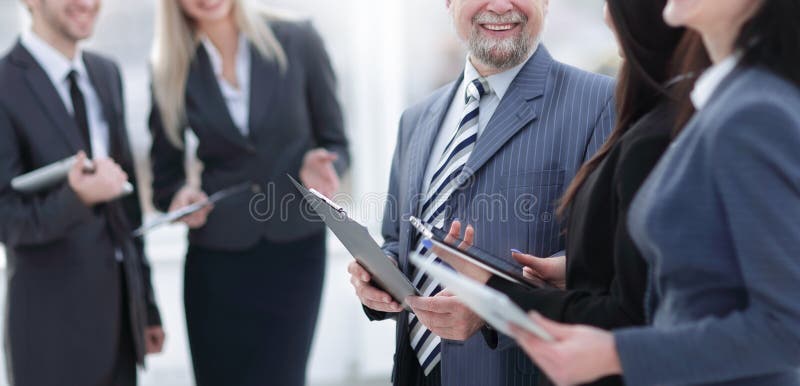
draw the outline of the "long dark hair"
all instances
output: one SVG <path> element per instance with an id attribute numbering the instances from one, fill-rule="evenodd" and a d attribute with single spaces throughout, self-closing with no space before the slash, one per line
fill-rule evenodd
<path id="1" fill-rule="evenodd" d="M 744 53 L 741 61 L 742 65 L 757 66 L 763 66 L 800 87 L 800 28 L 797 23 L 800 18 L 800 1 L 794 0 L 765 0 L 752 18 L 744 24 L 735 43 L 735 49 L 740 50 Z"/>
<path id="2" fill-rule="evenodd" d="M 616 92 L 616 117 L 615 128 L 599 151 L 581 167 L 562 198 L 558 213 L 563 214 L 589 175 L 593 172 L 614 146 L 635 122 L 653 109 L 665 98 L 671 98 L 678 103 L 686 103 L 693 84 L 692 73 L 683 75 L 688 81 L 681 81 L 678 87 L 667 88 L 666 84 L 677 75 L 695 67 L 674 62 L 673 58 L 689 46 L 700 44 L 700 40 L 697 35 L 682 28 L 672 28 L 663 21 L 662 14 L 667 0 L 607 0 L 607 4 L 624 57 L 617 79 Z M 688 120 L 689 116 L 684 117 L 680 126 Z"/>

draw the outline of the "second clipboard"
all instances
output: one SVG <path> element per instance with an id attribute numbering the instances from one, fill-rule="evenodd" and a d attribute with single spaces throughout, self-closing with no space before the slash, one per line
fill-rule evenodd
<path id="1" fill-rule="evenodd" d="M 441 229 L 431 227 L 429 228 L 420 220 L 412 216 L 410 220 L 411 225 L 420 233 L 423 238 L 429 240 L 436 246 L 443 249 L 458 258 L 463 260 L 510 282 L 535 288 L 554 288 L 552 285 L 542 280 L 537 280 L 524 276 L 522 272 L 522 267 L 502 259 L 475 247 L 472 247 L 467 250 L 462 250 L 451 244 L 445 241 L 447 233 Z"/>

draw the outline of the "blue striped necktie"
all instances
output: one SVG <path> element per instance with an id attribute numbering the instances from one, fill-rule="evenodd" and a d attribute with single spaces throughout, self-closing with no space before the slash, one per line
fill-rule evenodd
<path id="1" fill-rule="evenodd" d="M 492 93 L 491 89 L 485 78 L 478 78 L 469 83 L 466 88 L 464 113 L 457 129 L 448 143 L 431 178 L 425 201 L 420 209 L 421 218 L 427 223 L 440 228 L 444 226 L 446 205 L 451 195 L 464 182 L 460 176 L 469 157 L 474 148 L 478 135 L 479 106 L 481 97 Z M 441 339 L 421 324 L 414 313 L 409 313 L 410 343 L 426 376 L 434 369 L 441 359 L 440 347 Z M 433 296 L 442 290 L 439 283 L 418 270 L 414 270 L 413 283 L 423 296 Z M 429 259 L 439 259 L 418 242 L 415 252 Z"/>

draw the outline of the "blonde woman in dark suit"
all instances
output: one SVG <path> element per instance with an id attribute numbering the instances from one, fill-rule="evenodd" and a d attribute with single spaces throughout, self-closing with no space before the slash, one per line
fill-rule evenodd
<path id="1" fill-rule="evenodd" d="M 341 110 L 336 98 L 334 74 L 320 37 L 309 23 L 282 19 L 243 0 L 161 0 L 153 50 L 153 107 L 151 115 L 153 184 L 155 206 L 169 211 L 203 200 L 210 194 L 235 184 L 252 183 L 252 192 L 239 194 L 182 220 L 190 227 L 184 289 L 187 325 L 197 385 L 302 385 L 320 301 L 325 257 L 325 236 L 323 224 L 309 221 L 301 210 L 301 201 L 285 175 L 297 177 L 306 185 L 329 195 L 338 190 L 338 176 L 346 170 L 349 158 Z M 186 184 L 184 134 L 190 129 L 199 140 L 196 157 L 204 164 L 200 189 Z"/>

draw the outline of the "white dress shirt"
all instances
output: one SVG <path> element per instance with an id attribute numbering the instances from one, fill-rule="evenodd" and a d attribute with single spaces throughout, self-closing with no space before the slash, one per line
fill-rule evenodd
<path id="1" fill-rule="evenodd" d="M 463 116 L 466 105 L 465 96 L 467 85 L 474 80 L 481 77 L 467 55 L 462 83 L 458 87 L 434 142 L 426 168 L 421 192 L 426 195 L 433 175 L 450 139 L 454 135 Z M 535 52 L 535 49 L 528 58 L 520 64 L 503 72 L 486 77 L 492 90 L 491 94 L 483 96 L 480 101 L 477 132 L 479 144 L 480 137 L 513 81 L 526 63 Z"/>
<path id="2" fill-rule="evenodd" d="M 210 40 L 205 36 L 201 37 L 202 44 L 207 52 L 222 95 L 225 100 L 228 111 L 233 121 L 243 136 L 249 135 L 249 110 L 250 88 L 251 55 L 248 41 L 244 35 L 240 33 L 239 37 L 235 71 L 239 88 L 237 88 L 230 84 L 223 76 L 223 62 L 221 54 Z"/>
<path id="3" fill-rule="evenodd" d="M 71 60 L 54 48 L 31 31 L 27 31 L 22 34 L 21 43 L 30 53 L 43 69 L 50 79 L 68 112 L 74 116 L 74 111 L 70 91 L 70 83 L 67 77 L 72 70 L 76 71 L 78 87 L 82 93 L 85 100 L 91 147 L 94 159 L 109 158 L 109 130 L 108 123 L 103 113 L 101 101 L 89 78 L 80 48 L 76 52 L 75 57 Z"/>
<path id="4" fill-rule="evenodd" d="M 92 154 L 94 159 L 109 158 L 110 136 L 108 123 L 103 113 L 101 101 L 89 77 L 82 55 L 82 51 L 78 48 L 72 61 L 40 38 L 33 31 L 27 31 L 22 34 L 21 43 L 43 69 L 53 84 L 68 112 L 74 116 L 74 109 L 70 93 L 70 83 L 67 76 L 74 70 L 77 74 L 77 84 L 85 100 Z M 119 262 L 123 260 L 123 254 L 119 248 L 115 248 L 115 259 Z"/>
<path id="5" fill-rule="evenodd" d="M 693 104 L 698 111 L 706 105 L 722 82 L 737 66 L 741 58 L 741 53 L 734 53 L 722 61 L 714 65 L 705 71 L 698 79 L 690 96 Z"/>

